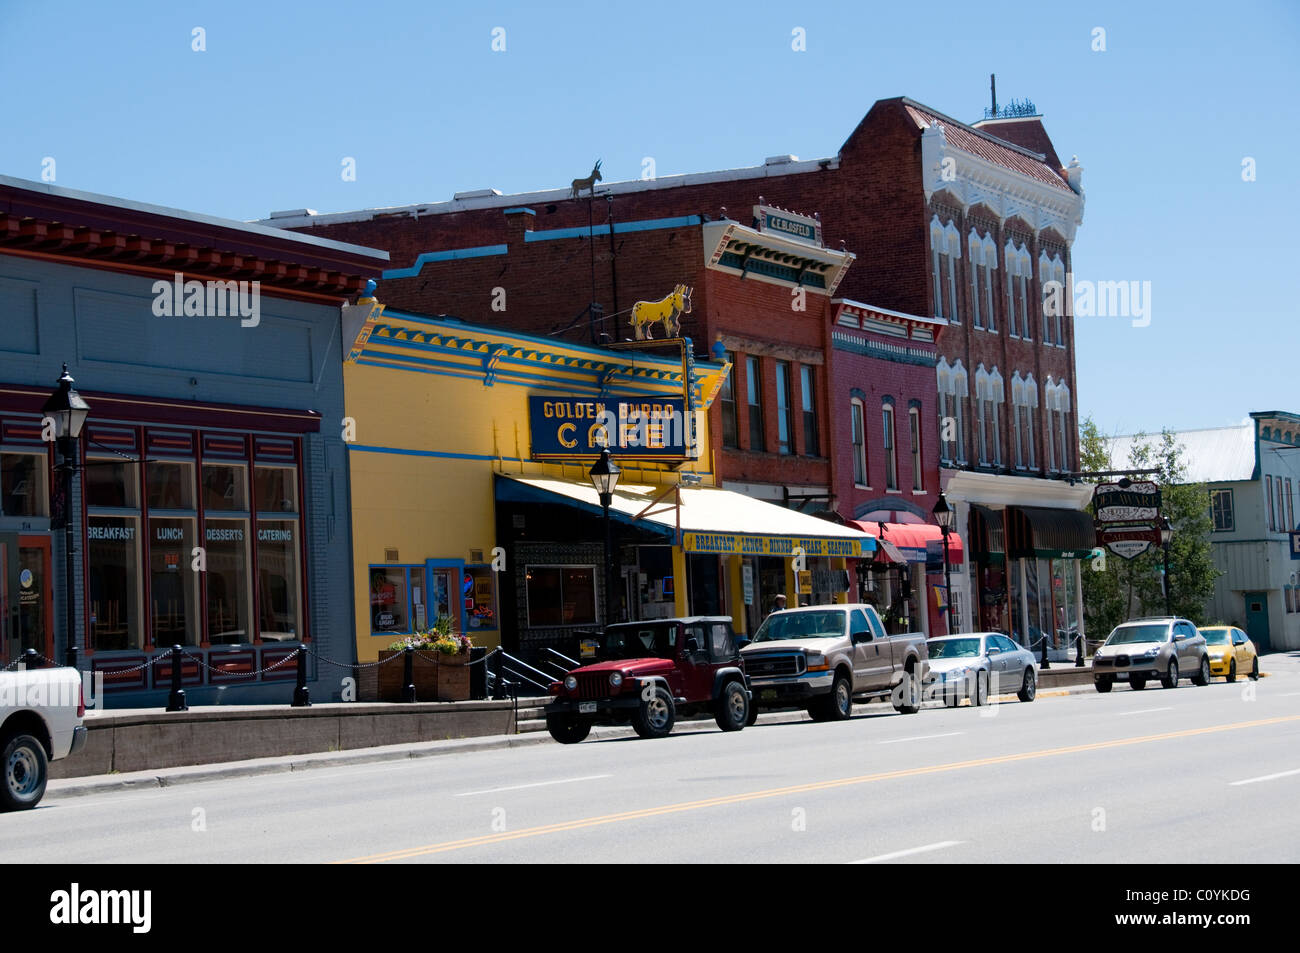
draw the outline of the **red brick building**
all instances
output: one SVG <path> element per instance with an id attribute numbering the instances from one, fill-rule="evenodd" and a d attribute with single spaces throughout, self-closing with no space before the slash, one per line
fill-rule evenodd
<path id="1" fill-rule="evenodd" d="M 969 573 L 956 573 L 953 595 L 962 629 L 1001 628 L 1032 645 L 1044 634 L 1059 653 L 1080 626 L 1077 553 L 1092 544 L 1076 518 L 1038 510 L 1078 511 L 1078 496 L 1061 478 L 1078 465 L 1072 318 L 1043 315 L 1043 284 L 1071 272 L 1071 245 L 1084 208 L 1078 161 L 1063 167 L 1038 115 L 962 123 L 906 97 L 877 101 L 834 156 L 807 162 L 780 155 L 753 167 L 603 185 L 593 199 L 562 189 L 508 196 L 490 189 L 459 193 L 449 202 L 327 215 L 304 211 L 273 214 L 265 223 L 386 249 L 394 260 L 382 292 L 396 308 L 500 321 L 520 314 L 518 328 L 534 332 L 591 334 L 586 305 L 597 300 L 607 315 L 663 294 L 681 279 L 665 280 L 702 259 L 705 228 L 726 219 L 744 222 L 757 204 L 819 212 L 825 247 L 850 249 L 860 257 L 838 288 L 848 299 L 909 316 L 934 316 L 950 322 L 938 342 L 921 419 L 944 470 L 939 480 L 957 512 L 956 527 L 972 556 Z M 775 362 L 817 367 L 801 320 L 771 328 L 745 314 L 743 334 L 726 315 L 776 306 L 774 300 L 749 301 L 755 281 L 734 291 L 708 281 L 683 331 L 709 342 L 722 329 L 724 345 L 744 355 L 732 384 L 747 402 L 748 346 L 760 358 L 761 400 L 775 400 Z M 752 443 L 738 435 L 731 482 L 783 485 L 788 495 L 829 482 L 828 463 L 753 455 Z M 509 254 L 513 244 L 554 241 L 552 256 Z M 883 441 L 884 414 L 865 413 L 866 443 Z M 817 408 L 839 426 L 851 413 L 851 403 Z M 497 279 L 485 288 L 476 270 L 468 289 L 462 279 L 473 267 Z M 503 291 L 506 311 L 484 312 Z M 763 419 L 764 446 L 772 441 L 773 420 Z M 852 518 L 841 498 L 836 511 Z M 801 400 L 794 385 L 787 400 Z"/>

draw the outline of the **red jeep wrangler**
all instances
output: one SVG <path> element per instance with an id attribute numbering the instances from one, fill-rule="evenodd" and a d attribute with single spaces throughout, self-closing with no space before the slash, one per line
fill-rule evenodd
<path id="1" fill-rule="evenodd" d="M 712 713 L 722 731 L 740 731 L 746 726 L 751 695 L 729 616 L 653 620 L 611 625 L 600 638 L 594 663 L 577 668 L 549 687 L 555 697 L 546 708 L 547 728 L 554 739 L 566 745 L 583 741 L 594 723 L 623 724 L 629 722 L 643 739 L 668 736 L 678 714 Z"/>

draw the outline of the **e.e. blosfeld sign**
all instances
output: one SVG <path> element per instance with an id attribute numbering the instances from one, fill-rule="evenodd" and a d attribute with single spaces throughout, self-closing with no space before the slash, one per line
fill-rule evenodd
<path id="1" fill-rule="evenodd" d="M 687 413 L 682 396 L 639 398 L 533 397 L 529 397 L 531 454 L 533 459 L 589 459 L 607 446 L 619 459 L 698 460 L 700 424 L 696 413 Z"/>

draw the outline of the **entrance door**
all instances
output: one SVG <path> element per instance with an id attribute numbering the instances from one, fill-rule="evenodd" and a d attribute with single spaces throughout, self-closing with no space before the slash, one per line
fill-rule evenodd
<path id="1" fill-rule="evenodd" d="M 1269 651 L 1268 593 L 1264 592 L 1245 592 L 1244 596 L 1245 604 L 1246 630 L 1249 636 L 1261 654 Z"/>
<path id="2" fill-rule="evenodd" d="M 54 659 L 54 629 L 51 568 L 51 544 L 48 536 L 19 536 L 17 550 L 17 624 L 10 650 L 11 659 L 31 648 L 49 659 Z"/>

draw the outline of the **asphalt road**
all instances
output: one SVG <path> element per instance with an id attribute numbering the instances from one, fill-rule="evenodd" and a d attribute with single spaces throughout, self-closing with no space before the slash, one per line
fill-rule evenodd
<path id="1" fill-rule="evenodd" d="M 1130 692 L 1126 687 L 977 709 L 928 709 L 909 717 L 875 706 L 845 723 L 766 723 L 726 736 L 709 724 L 682 726 L 665 740 L 608 739 L 216 781 L 167 789 L 48 800 L 34 811 L 0 817 L 0 856 L 7 862 L 573 862 L 1047 862 L 1297 862 L 1300 853 L 1300 663 L 1291 662 L 1262 681 Z"/>

